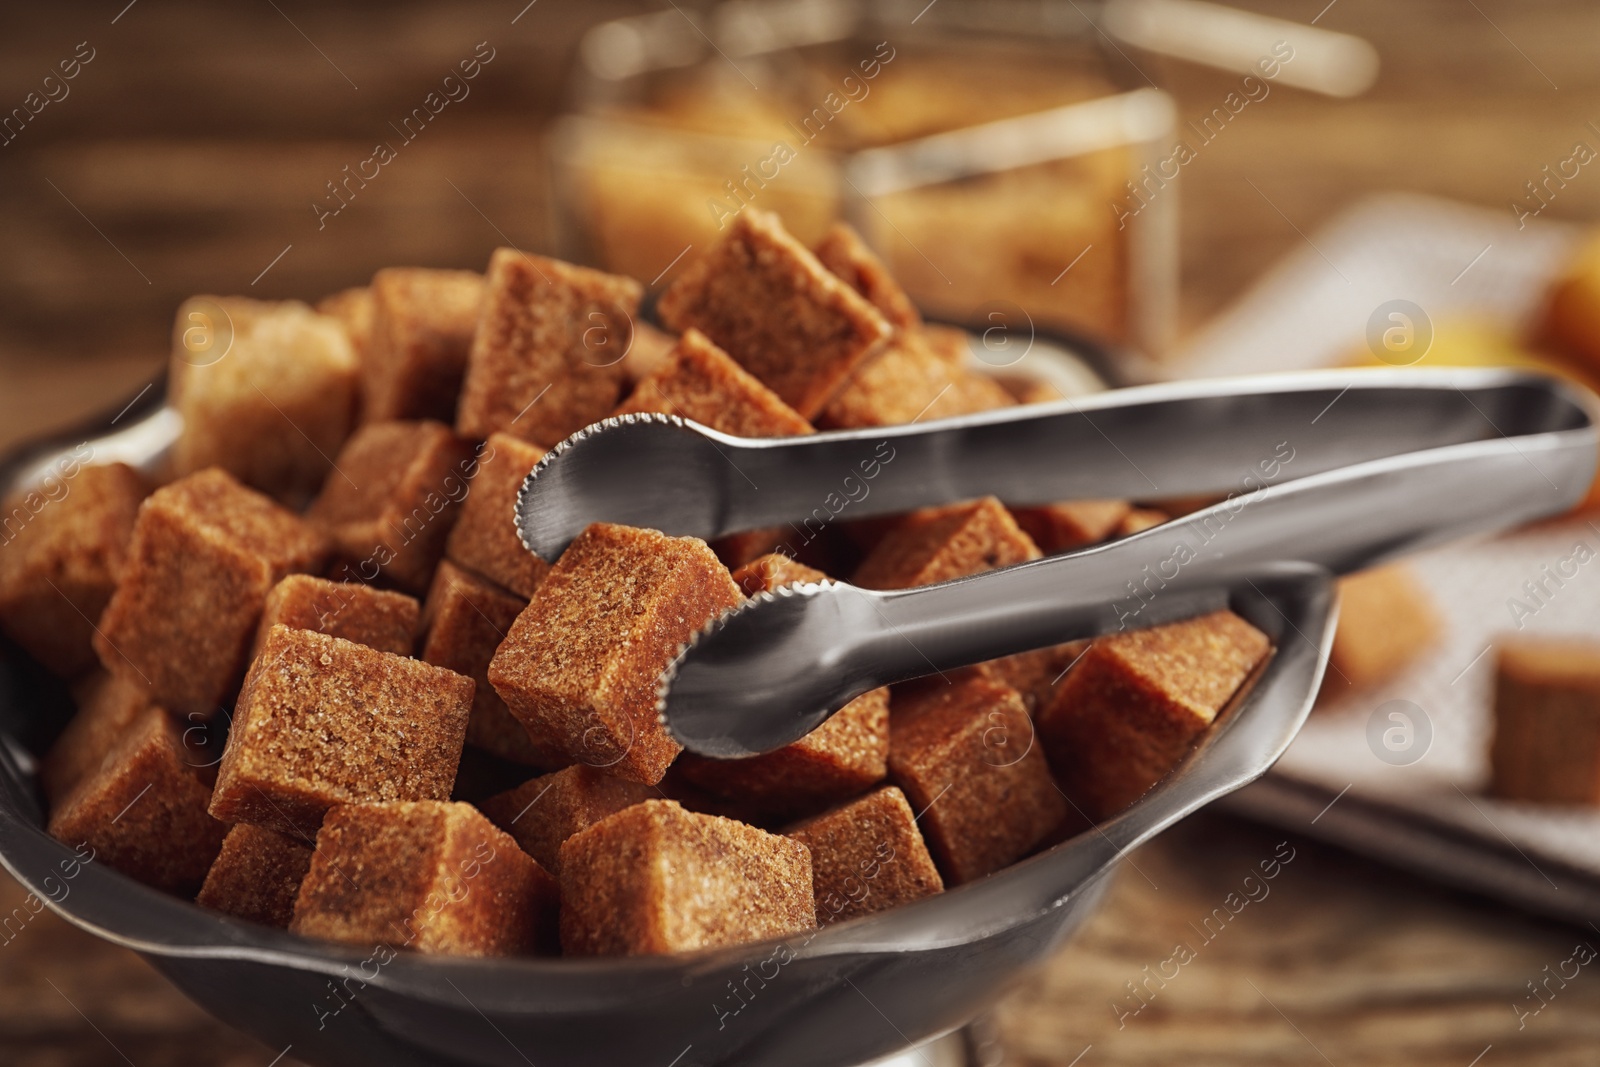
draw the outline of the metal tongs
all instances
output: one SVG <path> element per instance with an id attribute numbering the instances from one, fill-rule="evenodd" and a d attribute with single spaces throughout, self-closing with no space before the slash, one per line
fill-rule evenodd
<path id="1" fill-rule="evenodd" d="M 574 435 L 543 458 L 521 488 L 516 521 L 525 546 L 552 561 L 591 522 L 614 522 L 704 538 L 787 523 L 801 540 L 821 525 L 990 495 L 1014 506 L 1097 498 L 1147 499 L 1228 494 L 1221 502 L 1127 538 L 931 586 L 882 593 L 834 581 L 761 594 L 710 623 L 686 645 L 660 683 L 660 711 L 670 732 L 691 752 L 730 759 L 768 751 L 801 738 L 854 697 L 880 686 L 1066 641 L 1185 618 L 1227 605 L 1232 591 L 1285 572 L 1349 573 L 1446 540 L 1507 529 L 1566 510 L 1582 499 L 1594 476 L 1600 440 L 1594 394 L 1554 377 L 1501 370 L 1372 370 L 1285 375 L 1154 385 L 928 423 L 782 439 L 738 439 L 673 416 L 631 415 L 605 420 Z"/>

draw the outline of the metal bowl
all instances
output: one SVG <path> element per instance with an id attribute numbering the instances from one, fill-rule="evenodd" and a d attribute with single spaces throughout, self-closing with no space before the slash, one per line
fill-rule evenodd
<path id="1" fill-rule="evenodd" d="M 1094 909 L 1120 856 L 1202 806 L 1262 775 L 1285 749 L 1310 710 L 1333 633 L 1334 595 L 1327 574 L 1311 567 L 1265 573 L 1231 599 L 1233 608 L 1273 638 L 1277 652 L 1253 687 L 1170 776 L 1129 810 L 1091 830 L 986 878 L 902 907 L 789 938 L 670 957 L 595 959 L 455 959 L 327 944 L 223 916 L 138 884 L 101 864 L 74 865 L 72 851 L 43 832 L 44 810 L 33 779 L 33 757 L 68 713 L 64 692 L 13 648 L 0 649 L 0 864 L 75 926 L 137 952 L 216 1017 L 311 1064 L 490 1065 L 560 1067 L 606 1063 L 847 1067 L 889 1055 L 962 1027 L 1004 993 L 1031 966 L 1047 958 Z M 118 421 L 24 451 L 0 467 L 0 484 L 17 484 L 61 443 L 95 442 L 97 458 L 154 462 L 174 431 L 174 417 L 156 396 Z"/>

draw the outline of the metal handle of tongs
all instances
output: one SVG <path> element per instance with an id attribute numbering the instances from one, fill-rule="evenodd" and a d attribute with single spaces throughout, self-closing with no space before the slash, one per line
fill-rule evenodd
<path id="1" fill-rule="evenodd" d="M 862 514 L 992 493 L 1011 503 L 1138 494 L 1140 480 L 1162 493 L 1229 492 L 1223 501 L 1126 539 L 922 588 L 882 592 L 835 584 L 766 599 L 729 615 L 695 640 L 663 685 L 663 711 L 679 738 L 733 737 L 724 727 L 742 715 L 771 719 L 782 706 L 800 729 L 873 687 L 1072 639 L 1163 622 L 1215 609 L 1248 584 L 1285 568 L 1342 574 L 1448 540 L 1502 530 L 1566 510 L 1582 499 L 1594 476 L 1600 442 L 1594 396 L 1557 378 L 1514 372 L 1448 371 L 1320 374 L 1132 389 L 1014 417 L 977 417 L 882 436 L 894 451 L 895 477 L 863 502 Z M 819 452 L 848 445 L 838 437 L 810 443 Z M 774 520 L 770 498 L 753 507 L 764 522 Z"/>

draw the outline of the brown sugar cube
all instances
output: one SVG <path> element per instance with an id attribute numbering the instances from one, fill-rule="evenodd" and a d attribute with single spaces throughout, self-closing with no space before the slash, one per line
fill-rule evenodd
<path id="1" fill-rule="evenodd" d="M 677 337 L 643 321 L 636 321 L 634 327 L 633 341 L 623 361 L 627 381 L 635 384 L 664 367 L 669 360 L 676 345 Z"/>
<path id="2" fill-rule="evenodd" d="M 367 422 L 427 419 L 452 422 L 484 296 L 484 278 L 474 272 L 415 268 L 389 268 L 378 271 L 371 282 L 372 304 L 371 336 L 362 364 L 363 418 Z"/>
<path id="3" fill-rule="evenodd" d="M 954 383 L 959 374 L 931 351 L 917 332 L 900 332 L 880 352 L 856 371 L 827 403 L 818 417 L 819 424 L 831 428 L 857 428 L 887 426 L 943 417 L 960 412 L 948 410 L 945 401 L 954 391 Z"/>
<path id="4" fill-rule="evenodd" d="M 1054 384 L 1040 379 L 1019 376 L 1005 378 L 1000 383 L 1016 402 L 1023 405 L 1049 403 L 1066 399 L 1066 394 Z"/>
<path id="5" fill-rule="evenodd" d="M 259 617 L 271 588 L 288 573 L 318 570 L 327 556 L 327 539 L 310 524 L 217 469 L 196 473 L 155 491 L 140 507 L 121 579 L 99 623 L 92 643 L 106 669 L 142 683 L 154 702 L 176 715 L 210 715 L 233 695 L 244 670 Z"/>
<path id="6" fill-rule="evenodd" d="M 1035 507 L 1016 508 L 1012 512 L 1018 524 L 1044 553 L 1053 554 L 1103 541 L 1113 536 L 1132 510 L 1129 502 L 1118 500 L 1080 500 Z"/>
<path id="7" fill-rule="evenodd" d="M 441 668 L 315 632 L 279 626 L 271 630 L 241 690 L 211 805 L 212 815 L 229 823 L 252 823 L 303 838 L 313 835 L 327 809 L 338 804 L 400 800 L 432 800 L 448 798 L 455 778 L 472 701 L 473 681 Z"/>
<path id="8" fill-rule="evenodd" d="M 398 655 L 412 654 L 421 610 L 415 598 L 351 582 L 336 582 L 308 575 L 294 573 L 277 582 L 267 596 L 254 644 L 256 654 L 273 625 L 311 630 Z"/>
<path id="9" fill-rule="evenodd" d="M 1513 638 L 1500 642 L 1494 700 L 1494 732 L 1489 754 L 1491 770 L 1490 794 L 1504 799 L 1556 804 L 1600 805 L 1600 642 L 1580 637 L 1549 637 L 1545 638 Z"/>
<path id="10" fill-rule="evenodd" d="M 854 584 L 869 589 L 900 589 L 936 583 L 1037 558 L 1042 554 L 1001 503 L 991 496 L 979 500 L 918 511 L 891 529 L 868 555 L 855 573 Z"/>
<path id="11" fill-rule="evenodd" d="M 311 845 L 261 827 L 242 824 L 229 830 L 196 898 L 196 904 L 239 918 L 279 928 L 289 927 L 297 893 L 311 866 L 314 851 Z"/>
<path id="12" fill-rule="evenodd" d="M 414 595 L 425 591 L 440 558 L 476 465 L 471 446 L 438 422 L 387 422 L 366 424 L 350 438 L 307 516 L 329 532 L 341 563 L 335 569 L 335 577 L 371 582 L 380 578 Z"/>
<path id="13" fill-rule="evenodd" d="M 747 372 L 697 330 L 691 328 L 681 336 L 669 361 L 661 369 L 640 382 L 634 391 L 614 414 L 653 412 L 681 416 L 722 432 L 741 437 L 779 437 L 814 433 L 812 426 L 756 378 Z"/>
<path id="14" fill-rule="evenodd" d="M 613 775 L 651 784 L 658 782 L 680 750 L 659 721 L 656 708 L 658 679 L 681 647 L 704 623 L 743 599 L 727 571 L 700 539 L 669 537 L 654 531 L 609 524 L 592 524 L 564 551 L 492 660 L 488 674 L 492 684 L 541 747 L 560 754 L 566 762 L 600 767 Z"/>
<path id="15" fill-rule="evenodd" d="M 925 324 L 917 331 L 925 348 L 940 359 L 952 374 L 966 368 L 972 360 L 972 335 L 962 328 L 935 324 Z"/>
<path id="16" fill-rule="evenodd" d="M 556 757 L 538 747 L 489 683 L 486 675 L 493 655 L 528 602 L 446 561 L 439 566 L 426 601 L 424 640 L 420 659 L 473 679 L 476 686 L 466 734 L 466 742 L 509 761 L 545 768 L 561 766 Z"/>
<path id="17" fill-rule="evenodd" d="M 4 503 L 0 521 L 0 628 L 49 671 L 65 678 L 80 674 L 97 663 L 90 638 L 120 576 L 145 485 L 138 473 L 126 465 L 83 466 L 74 459 L 36 489 L 14 495 Z"/>
<path id="18" fill-rule="evenodd" d="M 789 828 L 784 834 L 806 845 L 811 855 L 818 925 L 851 919 L 942 892 L 944 885 L 916 823 L 915 815 L 900 788 L 888 786 Z"/>
<path id="19" fill-rule="evenodd" d="M 1559 350 L 1591 370 L 1600 369 L 1600 233 L 1591 233 L 1578 247 L 1571 260 L 1549 287 L 1546 306 L 1536 330 L 1540 340 Z"/>
<path id="20" fill-rule="evenodd" d="M 857 232 L 847 224 L 840 222 L 833 225 L 814 249 L 814 253 L 823 265 L 871 303 L 896 330 L 914 329 L 922 324 L 921 317 L 911 299 L 894 279 L 884 264 L 868 247 Z"/>
<path id="21" fill-rule="evenodd" d="M 940 401 L 926 418 L 936 417 L 943 418 L 1014 406 L 1019 402 L 995 379 L 985 373 L 967 372 L 956 377 L 951 393 Z"/>
<path id="22" fill-rule="evenodd" d="M 777 554 L 797 561 L 808 567 L 827 573 L 851 573 L 862 558 L 862 551 L 845 529 L 849 524 L 836 521 L 819 521 L 823 511 L 798 523 L 737 532 L 723 536 L 709 543 L 718 557 L 731 571 L 740 569 L 764 556 Z M 881 464 L 872 461 L 864 465 L 881 469 Z"/>
<path id="23" fill-rule="evenodd" d="M 513 789 L 486 799 L 479 807 L 497 825 L 512 835 L 523 849 L 551 873 L 560 876 L 560 852 L 562 843 L 574 834 L 631 805 L 660 797 L 660 792 L 654 787 L 606 775 L 579 764 L 530 780 Z"/>
<path id="24" fill-rule="evenodd" d="M 99 671 L 74 688 L 77 711 L 40 762 L 38 776 L 40 787 L 50 804 L 55 805 L 84 777 L 99 767 L 106 756 L 127 733 L 151 702 L 138 680 Z"/>
<path id="25" fill-rule="evenodd" d="M 238 298 L 195 297 L 181 305 L 175 324 L 169 374 L 169 402 L 183 417 L 183 430 L 172 448 L 171 469 L 178 477 L 217 466 L 246 484 L 292 504 L 301 504 L 318 490 L 334 456 L 352 429 L 358 397 L 360 365 L 343 324 L 297 301 L 264 302 Z"/>
<path id="26" fill-rule="evenodd" d="M 1376 685 L 1396 675 L 1437 639 L 1441 625 L 1433 606 L 1408 568 L 1392 564 L 1349 576 L 1339 580 L 1340 612 L 1325 683 L 1333 691 Z"/>
<path id="27" fill-rule="evenodd" d="M 561 940 L 564 954 L 578 956 L 663 954 L 761 940 L 810 929 L 816 924 L 810 857 L 804 844 L 729 819 L 689 812 L 673 801 L 651 800 L 631 806 L 573 835 L 561 846 Z"/>
<path id="28" fill-rule="evenodd" d="M 761 592 L 771 591 L 783 586 L 798 584 L 819 584 L 828 580 L 827 575 L 821 571 L 797 562 L 785 555 L 773 553 L 761 556 L 738 568 L 732 575 L 734 582 L 746 596 L 754 596 Z"/>
<path id="29" fill-rule="evenodd" d="M 446 557 L 459 565 L 473 571 L 526 599 L 531 598 L 550 566 L 523 545 L 515 527 L 515 507 L 523 482 L 545 451 L 508 434 L 492 434 L 479 454 L 478 467 L 461 505 L 459 516 L 446 545 Z"/>
<path id="30" fill-rule="evenodd" d="M 870 553 L 894 529 L 909 519 L 913 520 L 917 517 L 915 512 L 888 514 L 853 520 L 848 520 L 839 524 L 844 538 L 864 556 Z"/>
<path id="31" fill-rule="evenodd" d="M 192 895 L 202 882 L 220 848 L 228 827 L 206 813 L 211 791 L 187 757 L 179 723 L 158 708 L 145 708 L 96 769 L 84 776 L 52 812 L 47 831 L 66 844 L 91 846 L 97 860 L 144 884 L 184 896 Z"/>
<path id="32" fill-rule="evenodd" d="M 786 232 L 775 216 L 752 209 L 741 211 L 720 243 L 689 267 L 660 298 L 657 311 L 665 324 L 676 331 L 698 328 L 801 415 L 808 420 L 819 413 L 832 393 L 890 338 L 891 327 L 881 314 L 852 288 L 826 269 L 813 254 Z"/>
<path id="33" fill-rule="evenodd" d="M 685 781 L 760 818 L 791 819 L 863 792 L 885 776 L 889 742 L 888 689 L 876 689 L 855 699 L 802 739 L 768 753 L 742 759 L 718 760 L 683 754 L 677 765 Z M 734 581 L 750 596 L 791 584 L 826 581 L 826 575 L 778 554 L 758 559 L 735 574 Z"/>
<path id="34" fill-rule="evenodd" d="M 1056 687 L 1092 643 L 1088 640 L 1077 640 L 988 661 L 965 669 L 960 674 L 970 673 L 995 683 L 1009 686 L 1020 693 L 1029 712 L 1033 714 L 1053 699 Z"/>
<path id="35" fill-rule="evenodd" d="M 741 810 L 761 819 L 790 820 L 856 795 L 885 778 L 889 748 L 889 691 L 882 687 L 857 697 L 805 737 L 771 752 L 741 759 L 719 760 L 684 754 L 677 761 L 684 779 L 716 797 L 732 802 Z"/>
<path id="36" fill-rule="evenodd" d="M 972 370 L 974 338 L 964 329 L 927 323 L 918 331 L 924 344 L 941 358 L 951 370 L 953 385 L 951 395 L 944 398 L 925 418 L 946 417 L 1013 406 L 1019 403 L 1036 402 L 1041 395 L 1055 400 L 1061 395 L 1052 388 L 1036 383 L 1020 392 L 1014 392 L 1002 378 Z M 1048 389 L 1051 395 L 1044 394 L 1043 389 Z M 1025 399 L 1024 394 L 1035 399 Z"/>
<path id="37" fill-rule="evenodd" d="M 674 762 L 662 780 L 655 787 L 659 798 L 675 801 L 688 811 L 728 818 L 775 832 L 786 819 L 773 819 L 770 814 L 753 810 L 748 806 L 713 793 L 689 781 L 683 774 L 683 760 Z"/>
<path id="38" fill-rule="evenodd" d="M 1015 405 L 1014 399 L 994 380 L 966 369 L 966 335 L 960 331 L 959 350 L 949 343 L 945 333 L 926 327 L 898 332 L 882 352 L 859 369 L 829 402 L 819 418 L 819 424 L 832 428 L 865 428 L 939 419 Z"/>
<path id="39" fill-rule="evenodd" d="M 1150 508 L 1132 507 L 1113 532 L 1113 536 L 1119 537 L 1128 536 L 1162 525 L 1170 520 L 1170 516 L 1162 510 Z"/>
<path id="40" fill-rule="evenodd" d="M 612 412 L 620 398 L 626 374 L 623 360 L 631 345 L 641 288 L 634 280 L 504 248 L 494 251 L 488 270 L 488 289 L 480 327 L 475 335 L 457 417 L 457 431 L 471 438 L 485 438 L 499 430 L 548 448 Z"/>
<path id="41" fill-rule="evenodd" d="M 764 556 L 775 554 L 803 559 L 807 565 L 840 572 L 849 572 L 861 557 L 832 524 L 818 528 L 784 525 L 734 533 L 720 537 L 710 543 L 714 552 L 730 571 L 739 569 Z"/>
<path id="42" fill-rule="evenodd" d="M 924 836 L 948 884 L 962 884 L 998 870 L 1027 854 L 1064 818 L 1067 806 L 1051 775 L 1018 692 L 978 678 L 962 678 L 896 695 L 891 714 L 890 777 L 917 811 Z"/>
<path id="43" fill-rule="evenodd" d="M 1224 610 L 1182 622 L 1099 637 L 1057 689 L 1055 699 L 1036 716 L 1040 740 L 1065 789 L 1088 817 L 1100 821 L 1126 808 L 1162 779 L 1210 726 L 1271 650 L 1268 637 L 1231 611 Z"/>
<path id="44" fill-rule="evenodd" d="M 790 526 L 763 527 L 726 535 L 710 542 L 713 551 L 730 571 L 739 569 L 764 556 L 776 553 L 786 555 L 794 550 L 788 546 L 790 542 L 798 539 Z"/>
<path id="45" fill-rule="evenodd" d="M 554 878 L 471 805 L 457 802 L 420 801 L 340 806 L 330 811 L 316 839 L 316 853 L 296 899 L 290 930 L 301 935 L 361 946 L 383 945 L 431 954 L 494 957 L 553 950 L 558 891 Z"/>
<path id="46" fill-rule="evenodd" d="M 323 298 L 314 306 L 317 312 L 335 319 L 343 325 L 358 363 L 364 364 L 367 353 L 370 347 L 374 315 L 374 301 L 372 291 L 369 285 L 345 289 Z"/>

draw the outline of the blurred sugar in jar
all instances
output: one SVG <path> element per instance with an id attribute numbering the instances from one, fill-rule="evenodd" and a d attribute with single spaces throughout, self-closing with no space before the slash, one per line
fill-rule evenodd
<path id="1" fill-rule="evenodd" d="M 1113 0 L 1104 4 L 956 1 L 869 4 L 840 0 L 731 0 L 701 9 L 684 6 L 598 25 L 583 40 L 572 86 L 573 109 L 552 131 L 556 228 L 567 256 L 664 287 L 747 205 L 778 213 L 798 239 L 814 243 L 836 218 L 854 224 L 928 315 L 983 330 L 1002 314 L 1007 329 L 1033 327 L 1158 354 L 1170 340 L 1176 302 L 1178 175 L 1166 176 L 1182 133 L 1171 97 L 1151 84 L 1138 58 L 1156 51 L 1249 74 L 1263 58 L 1288 48 L 1303 58 L 1288 83 L 1345 96 L 1370 82 L 1370 46 L 1339 34 L 1187 0 Z"/>
<path id="2" fill-rule="evenodd" d="M 1136 214 L 1116 211 L 1139 168 L 1161 156 L 1174 125 L 1171 101 L 1158 89 L 1125 85 L 1102 52 L 1104 38 L 1068 5 L 1056 18 L 1045 5 L 945 5 L 868 7 L 832 0 L 773 3 L 738 0 L 712 8 L 673 10 L 598 25 L 583 42 L 574 87 L 575 110 L 557 125 L 553 138 L 558 233 L 569 256 L 664 287 L 746 205 L 778 213 L 799 240 L 814 243 L 835 219 L 846 219 L 860 231 L 928 315 L 982 329 L 998 307 L 1010 308 L 1044 328 L 1152 350 L 1165 344 L 1175 296 L 1175 188 Z"/>

